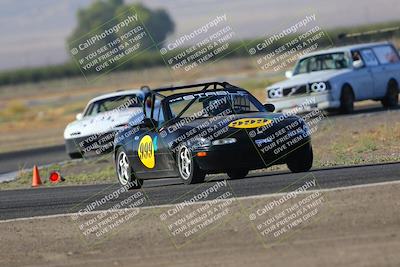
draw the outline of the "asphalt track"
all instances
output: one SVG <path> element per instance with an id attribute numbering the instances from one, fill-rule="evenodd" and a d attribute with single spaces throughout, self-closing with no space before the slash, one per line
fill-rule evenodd
<path id="1" fill-rule="evenodd" d="M 10 152 L 0 154 L 0 175 L 6 173 L 28 168 L 32 168 L 35 164 L 39 166 L 46 165 L 52 163 L 63 161 L 69 159 L 68 155 L 66 153 L 64 145 L 58 145 L 54 146 L 37 148 L 20 151 Z"/>
<path id="2" fill-rule="evenodd" d="M 286 172 L 268 173 L 253 173 L 247 178 L 239 180 L 228 180 L 232 193 L 237 197 L 276 193 L 284 191 L 289 184 L 296 183 L 306 175 L 313 175 L 322 189 L 332 188 L 400 180 L 400 162 L 394 163 L 378 164 L 317 169 L 307 173 L 300 173 L 294 174 Z M 0 220 L 46 215 L 71 213 L 83 208 L 89 203 L 108 195 L 119 188 L 118 184 L 104 184 L 100 185 L 70 186 L 62 186 L 50 188 L 42 188 L 0 191 Z M 228 177 L 222 175 L 207 183 L 192 185 L 183 185 L 179 179 L 162 179 L 145 181 L 142 191 L 147 196 L 146 206 L 180 203 L 182 201 L 180 197 L 186 194 L 194 195 L 203 191 L 219 181 Z M 120 195 L 118 199 L 111 199 L 106 204 L 101 206 L 101 209 L 107 209 L 138 192 L 138 190 L 131 190 Z"/>

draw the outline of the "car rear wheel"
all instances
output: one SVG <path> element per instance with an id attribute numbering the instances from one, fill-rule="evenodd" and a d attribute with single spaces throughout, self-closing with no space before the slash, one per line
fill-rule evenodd
<path id="1" fill-rule="evenodd" d="M 313 162 L 313 152 L 311 144 L 307 143 L 309 144 L 304 145 L 291 153 L 287 161 L 287 165 L 291 172 L 295 173 L 302 172 L 306 172 L 310 170 L 312 166 Z"/>
<path id="2" fill-rule="evenodd" d="M 345 114 L 349 114 L 353 112 L 354 110 L 354 95 L 352 90 L 350 86 L 345 86 L 342 91 L 341 100 L 341 104 L 340 109 L 341 113 Z"/>
<path id="3" fill-rule="evenodd" d="M 205 172 L 200 169 L 194 159 L 190 150 L 187 146 L 184 145 L 180 147 L 180 148 L 177 155 L 177 162 L 180 175 L 181 178 L 185 184 L 191 184 L 203 182 L 205 178 Z"/>
<path id="4" fill-rule="evenodd" d="M 389 83 L 386 95 L 385 96 L 381 101 L 382 105 L 386 108 L 396 107 L 398 104 L 398 98 L 399 90 L 398 86 L 396 82 L 393 81 Z"/>
<path id="5" fill-rule="evenodd" d="M 128 188 L 129 189 L 140 189 L 143 184 L 143 180 L 139 179 L 136 178 L 129 160 L 126 152 L 123 148 L 119 148 L 117 152 L 116 161 L 116 169 L 118 178 L 120 185 Z"/>
<path id="6" fill-rule="evenodd" d="M 227 174 L 230 178 L 231 179 L 239 179 L 243 178 L 247 176 L 249 172 L 249 170 L 245 169 L 238 169 L 234 170 L 231 170 L 227 172 Z"/>

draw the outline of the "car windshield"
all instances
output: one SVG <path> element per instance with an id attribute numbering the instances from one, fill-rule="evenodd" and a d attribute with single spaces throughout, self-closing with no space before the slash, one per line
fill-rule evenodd
<path id="1" fill-rule="evenodd" d="M 109 111 L 117 109 L 123 109 L 135 107 L 142 107 L 142 101 L 143 103 L 142 97 L 138 95 L 132 94 L 133 95 L 129 95 L 117 96 L 99 100 L 92 103 L 89 106 L 86 110 L 84 116 L 90 116 Z"/>
<path id="2" fill-rule="evenodd" d="M 173 97 L 169 99 L 169 107 L 172 118 L 182 118 L 191 117 L 195 119 L 200 118 L 218 116 L 224 116 L 232 114 L 239 114 L 265 111 L 265 110 L 261 103 L 245 91 L 237 91 L 233 92 L 223 91 L 213 91 L 209 92 L 182 95 L 175 98 Z"/>
<path id="3" fill-rule="evenodd" d="M 344 52 L 339 52 L 341 53 L 336 53 L 322 54 L 309 57 L 300 60 L 295 68 L 294 75 L 312 72 L 326 70 L 340 69 L 344 69 L 349 67 L 349 59 Z"/>

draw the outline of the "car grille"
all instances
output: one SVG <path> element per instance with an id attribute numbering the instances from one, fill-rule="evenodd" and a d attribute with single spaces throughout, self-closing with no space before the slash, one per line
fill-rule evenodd
<path id="1" fill-rule="evenodd" d="M 283 96 L 288 96 L 295 95 L 306 94 L 308 91 L 307 85 L 298 85 L 300 86 L 296 86 L 285 88 L 283 90 Z"/>

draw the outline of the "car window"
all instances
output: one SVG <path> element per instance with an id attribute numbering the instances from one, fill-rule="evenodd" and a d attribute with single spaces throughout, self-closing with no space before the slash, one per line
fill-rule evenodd
<path id="1" fill-rule="evenodd" d="M 162 125 L 165 121 L 164 116 L 162 105 L 161 104 L 160 105 L 161 101 L 160 99 L 156 99 L 155 106 L 154 105 L 153 119 L 157 121 L 158 123 L 158 125 Z"/>
<path id="2" fill-rule="evenodd" d="M 322 54 L 301 59 L 295 69 L 294 75 L 311 72 L 318 71 L 335 69 L 339 69 L 348 68 L 349 64 L 349 60 L 345 53 L 341 52 L 336 53 Z"/>
<path id="3" fill-rule="evenodd" d="M 248 97 L 244 96 L 238 96 L 236 97 L 231 97 L 231 104 L 234 111 L 238 111 L 253 112 L 258 112 L 259 110 L 249 99 Z"/>
<path id="4" fill-rule="evenodd" d="M 109 97 L 111 98 L 102 99 L 91 104 L 85 113 L 85 116 L 91 116 L 116 109 L 124 109 L 134 107 L 142 107 L 142 101 L 141 96 L 135 95 L 122 95 L 124 96 Z"/>
<path id="5" fill-rule="evenodd" d="M 149 95 L 145 100 L 144 116 L 148 118 L 151 118 L 158 122 L 158 126 L 162 125 L 165 122 L 163 108 L 161 104 L 162 99 L 160 96 L 156 95 Z M 153 106 L 153 102 L 154 100 L 154 104 Z"/>
<path id="6" fill-rule="evenodd" d="M 179 118 L 192 117 L 194 118 L 205 117 L 219 116 L 223 114 L 236 114 L 256 112 L 265 111 L 261 104 L 257 103 L 257 100 L 246 92 L 239 91 L 237 92 L 218 91 L 216 92 L 199 93 L 191 95 L 188 95 L 174 99 L 170 99 L 169 107 L 172 118 L 181 117 Z"/>
<path id="7" fill-rule="evenodd" d="M 297 68 L 297 73 L 307 73 L 308 71 L 308 65 L 310 61 L 308 60 L 301 60 L 298 65 Z"/>
<path id="8" fill-rule="evenodd" d="M 373 48 L 373 50 L 375 53 L 378 59 L 381 64 L 385 64 L 394 63 L 399 61 L 399 57 L 395 50 L 394 50 L 392 46 L 388 45 L 381 45 L 383 46 L 378 46 Z"/>
<path id="9" fill-rule="evenodd" d="M 320 66 L 320 61 L 317 61 L 317 57 L 313 57 L 312 59 L 311 57 L 308 63 L 308 72 L 311 72 L 316 71 L 320 69 L 321 69 Z"/>
<path id="10" fill-rule="evenodd" d="M 84 116 L 90 116 L 88 115 L 92 114 L 94 104 L 93 106 L 93 103 L 91 103 L 86 109 L 84 112 Z"/>
<path id="11" fill-rule="evenodd" d="M 198 99 L 192 103 L 182 114 L 181 117 L 188 117 L 193 116 L 194 113 L 198 114 L 203 112 L 203 103 L 201 102 Z M 188 105 L 189 101 L 180 101 L 175 103 L 170 106 L 171 112 L 173 117 L 175 117 Z"/>
<path id="12" fill-rule="evenodd" d="M 367 66 L 372 67 L 370 66 L 375 66 L 379 65 L 379 63 L 374 53 L 371 49 L 365 49 L 361 50 L 361 55 L 366 65 Z"/>
<path id="13" fill-rule="evenodd" d="M 165 121 L 164 116 L 163 109 L 161 105 L 159 105 L 158 114 L 157 120 L 159 125 L 162 125 Z"/>

